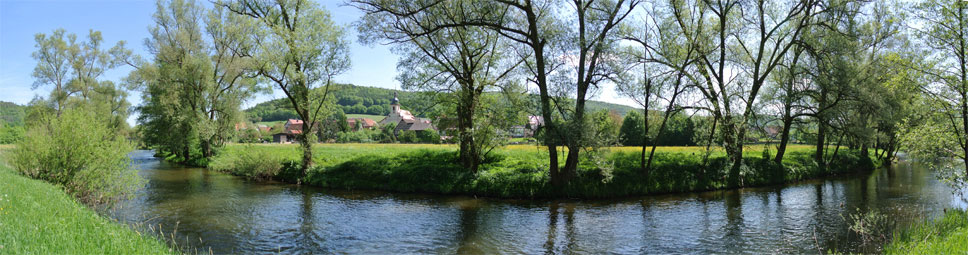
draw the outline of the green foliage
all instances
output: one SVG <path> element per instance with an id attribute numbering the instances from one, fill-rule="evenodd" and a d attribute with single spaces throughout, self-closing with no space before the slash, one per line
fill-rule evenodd
<path id="1" fill-rule="evenodd" d="M 547 155 L 533 146 L 512 146 L 496 150 L 484 159 L 478 173 L 470 173 L 459 165 L 455 145 L 396 144 L 321 144 L 314 147 L 314 160 L 317 164 L 303 181 L 309 184 L 322 187 L 348 189 L 369 189 L 408 192 L 422 192 L 520 198 L 550 198 L 554 197 L 601 198 L 719 189 L 728 187 L 724 180 L 728 164 L 725 154 L 721 150 L 705 162 L 696 147 L 679 151 L 681 147 L 658 150 L 650 176 L 645 176 L 640 169 L 638 152 L 613 149 L 611 152 L 587 153 L 575 179 L 560 190 L 552 189 L 547 171 Z M 751 163 L 743 169 L 742 182 L 745 187 L 768 185 L 851 172 L 871 170 L 875 167 L 867 157 L 862 157 L 856 152 L 842 150 L 828 168 L 822 168 L 813 162 L 809 148 L 792 150 L 782 166 L 773 165 L 771 160 L 762 158 L 762 152 L 750 149 L 744 161 Z M 215 158 L 211 165 L 229 166 L 243 164 L 219 161 L 243 161 L 242 154 L 265 157 L 281 163 L 279 168 L 265 166 L 262 171 L 279 171 L 273 179 L 295 180 L 286 173 L 298 168 L 299 147 L 291 145 L 233 145 Z M 219 167 L 218 171 L 237 172 L 229 167 Z M 251 169 L 236 174 L 248 176 Z"/>
<path id="2" fill-rule="evenodd" d="M 24 126 L 25 111 L 25 107 L 9 102 L 0 101 L 0 123 L 4 123 L 8 125 L 15 126 Z"/>
<path id="3" fill-rule="evenodd" d="M 847 219 L 849 227 L 849 230 L 861 237 L 862 240 L 866 243 L 880 243 L 886 241 L 888 238 L 888 230 L 891 223 L 888 215 L 875 210 L 871 210 L 867 212 L 861 212 L 859 207 L 857 208 L 855 213 L 850 213 Z"/>
<path id="4" fill-rule="evenodd" d="M 226 172 L 245 177 L 249 179 L 270 179 L 280 174 L 281 169 L 284 167 L 284 163 L 292 161 L 278 154 L 264 154 L 259 151 L 251 149 L 251 145 L 238 150 L 218 156 L 217 160 L 213 160 L 208 166 L 208 168 L 217 171 Z"/>
<path id="5" fill-rule="evenodd" d="M 399 142 L 404 143 L 417 143 L 421 141 L 418 139 L 416 131 L 404 130 L 405 131 L 400 131 L 398 137 Z"/>
<path id="6" fill-rule="evenodd" d="M 11 144 L 15 143 L 19 141 L 24 137 L 25 128 L 22 124 L 18 126 L 10 124 L 0 122 L 0 144 Z"/>
<path id="7" fill-rule="evenodd" d="M 656 143 L 660 146 L 692 146 L 696 145 L 694 138 L 696 131 L 696 126 L 692 119 L 681 112 L 679 112 L 670 116 L 663 135 L 657 139 Z M 658 124 L 657 122 L 655 132 L 658 132 Z"/>
<path id="8" fill-rule="evenodd" d="M 83 202 L 95 204 L 128 198 L 146 182 L 130 164 L 127 154 L 133 150 L 133 145 L 117 132 L 104 124 L 110 116 L 106 116 L 88 106 L 83 106 L 65 110 L 60 117 L 52 114 L 43 114 L 39 122 L 28 129 L 25 139 L 18 143 L 12 154 L 12 163 L 18 171 L 29 177 L 44 180 L 62 186 L 68 193 L 77 197 Z"/>
<path id="9" fill-rule="evenodd" d="M 170 254 L 174 252 L 162 242 L 145 233 L 139 233 L 110 219 L 101 216 L 54 185 L 38 180 L 34 180 L 18 175 L 0 161 L 0 228 L 0 241 L 2 253 L 7 254 Z M 0 151 L 0 157 L 9 154 Z"/>
<path id="10" fill-rule="evenodd" d="M 343 143 L 367 143 L 380 142 L 383 135 L 381 130 L 359 130 L 361 131 L 343 132 L 339 133 L 337 139 L 336 137 L 336 142 Z"/>
<path id="11" fill-rule="evenodd" d="M 912 227 L 900 233 L 896 233 L 893 241 L 885 247 L 885 254 L 961 254 L 968 253 L 968 213 L 963 210 L 947 210 L 942 217 L 932 222 L 928 221 Z"/>
<path id="12" fill-rule="evenodd" d="M 0 101 L 0 144 L 12 144 L 22 139 L 25 132 L 25 111 L 26 107 L 18 105 L 14 103 Z"/>
<path id="13" fill-rule="evenodd" d="M 644 117 L 637 111 L 630 111 L 624 118 L 619 133 L 619 138 L 622 144 L 626 146 L 642 146 L 645 140 Z"/>
<path id="14" fill-rule="evenodd" d="M 696 145 L 697 131 L 697 126 L 692 118 L 680 112 L 671 115 L 667 121 L 664 134 L 653 142 L 658 146 L 692 146 Z M 643 115 L 637 112 L 630 112 L 623 120 L 620 132 L 619 132 L 622 144 L 626 146 L 641 146 L 645 140 L 645 129 Z M 657 116 L 650 116 L 648 137 L 657 137 L 661 124 L 662 116 L 658 114 L 649 114 Z"/>
<path id="15" fill-rule="evenodd" d="M 148 30 L 152 36 L 145 41 L 154 54 L 151 62 L 138 61 L 139 68 L 130 74 L 126 81 L 142 90 L 143 104 L 138 107 L 140 114 L 138 119 L 145 143 L 156 149 L 159 153 L 173 155 L 175 161 L 191 165 L 203 165 L 225 142 L 233 139 L 235 126 L 241 118 L 240 105 L 259 90 L 252 73 L 252 59 L 244 53 L 237 50 L 250 32 L 234 25 L 235 19 L 220 7 L 209 11 L 195 1 L 158 1 L 154 17 L 155 25 Z"/>
<path id="16" fill-rule="evenodd" d="M 417 141 L 421 143 L 425 143 L 436 144 L 441 142 L 441 138 L 439 134 L 435 131 L 431 130 L 421 130 L 416 132 L 416 137 Z"/>

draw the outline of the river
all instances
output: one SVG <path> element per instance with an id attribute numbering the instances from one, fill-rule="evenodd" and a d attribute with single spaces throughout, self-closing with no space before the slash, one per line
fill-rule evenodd
<path id="1" fill-rule="evenodd" d="M 446 253 L 463 253 L 611 253 L 628 254 L 651 253 L 813 253 L 830 250 L 845 252 L 876 252 L 881 243 L 866 243 L 848 229 L 849 214 L 875 209 L 886 214 L 899 226 L 940 215 L 943 208 L 966 207 L 964 201 L 953 196 L 948 187 L 936 179 L 934 173 L 916 165 L 904 162 L 868 173 L 803 182 L 781 186 L 604 200 L 512 200 L 443 195 L 407 194 L 367 191 L 338 191 L 280 183 L 254 182 L 204 169 L 175 166 L 152 157 L 151 151 L 135 151 L 131 157 L 149 182 L 136 198 L 119 204 L 108 214 L 119 220 L 172 235 L 178 244 L 202 253 L 299 253 Z"/>

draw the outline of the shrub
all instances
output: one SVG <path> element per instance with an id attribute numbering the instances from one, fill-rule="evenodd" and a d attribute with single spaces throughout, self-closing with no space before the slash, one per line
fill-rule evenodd
<path id="1" fill-rule="evenodd" d="M 106 118 L 86 107 L 65 110 L 60 117 L 51 114 L 40 114 L 41 118 L 27 130 L 25 139 L 18 143 L 13 152 L 12 159 L 13 166 L 26 176 L 47 181 L 61 186 L 70 194 L 87 203 L 96 204 L 129 197 L 135 191 L 144 185 L 145 181 L 130 164 L 128 153 L 133 150 L 133 145 L 129 142 L 114 129 L 108 127 Z"/>
<path id="2" fill-rule="evenodd" d="M 226 172 L 252 179 L 269 179 L 277 175 L 279 175 L 284 166 L 286 159 L 275 154 L 265 154 L 261 153 L 257 150 L 243 149 L 232 153 L 222 153 L 214 157 L 208 165 L 209 169 L 222 172 Z"/>

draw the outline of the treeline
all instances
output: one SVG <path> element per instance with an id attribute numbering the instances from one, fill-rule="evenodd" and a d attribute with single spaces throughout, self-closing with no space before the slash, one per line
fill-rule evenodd
<path id="1" fill-rule="evenodd" d="M 389 43 L 404 57 L 398 65 L 399 78 L 405 87 L 453 92 L 458 99 L 453 103 L 459 123 L 462 165 L 472 170 L 481 157 L 472 130 L 478 126 L 481 92 L 519 86 L 522 79 L 539 97 L 528 106 L 545 120 L 540 141 L 547 147 L 551 184 L 561 185 L 574 178 L 583 153 L 592 154 L 611 143 L 600 135 L 607 134 L 602 115 L 588 110 L 589 98 L 607 84 L 615 84 L 619 93 L 655 113 L 630 116 L 623 135 L 625 144 L 641 144 L 640 169 L 648 176 L 656 145 L 690 144 L 723 148 L 728 156 L 726 177 L 731 187 L 740 186 L 740 174 L 745 165 L 744 147 L 759 140 L 756 133 L 773 133 L 778 141 L 772 163 L 780 166 L 793 135 L 815 142 L 814 161 L 824 168 L 843 146 L 855 149 L 887 162 L 893 159 L 912 120 L 920 116 L 913 111 L 932 101 L 924 90 L 932 87 L 923 79 L 920 51 L 903 22 L 907 3 L 815 0 L 750 2 L 731 0 L 650 1 L 640 0 L 552 2 L 524 0 L 512 1 L 406 1 L 352 0 L 351 4 L 366 13 L 358 29 L 361 41 Z M 926 1 L 914 7 L 961 5 L 959 1 Z M 694 136 L 682 135 L 692 129 Z M 963 108 L 955 104 L 949 110 Z"/>
<path id="2" fill-rule="evenodd" d="M 644 175 L 648 177 L 656 146 L 674 144 L 694 145 L 725 150 L 728 186 L 739 187 L 746 146 L 761 142 L 761 133 L 769 133 L 778 141 L 770 160 L 781 168 L 788 144 L 795 140 L 815 142 L 814 161 L 823 169 L 846 147 L 889 163 L 911 135 L 929 123 L 964 142 L 964 124 L 948 125 L 964 118 L 964 88 L 956 86 L 958 62 L 941 53 L 949 43 L 942 24 L 920 33 L 946 35 L 933 38 L 912 37 L 905 22 L 906 9 L 952 14 L 949 5 L 961 8 L 964 3 L 928 1 L 920 3 L 808 0 L 759 2 L 690 0 L 670 2 L 641 0 L 548 2 L 527 0 L 507 1 L 420 0 L 412 1 L 353 0 L 348 3 L 365 14 L 356 26 L 360 43 L 388 43 L 400 57 L 397 77 L 405 91 L 420 91 L 421 99 L 400 98 L 414 114 L 449 123 L 446 128 L 458 145 L 460 165 L 473 173 L 493 149 L 507 144 L 508 129 L 527 120 L 523 115 L 538 115 L 542 120 L 536 136 L 548 154 L 548 172 L 552 185 L 563 185 L 576 176 L 578 167 L 588 159 L 601 159 L 602 149 L 621 143 L 641 145 L 639 163 Z M 313 165 L 311 144 L 321 138 L 315 130 L 331 128 L 333 115 L 359 113 L 384 113 L 390 91 L 334 84 L 333 78 L 350 68 L 347 28 L 333 24 L 330 13 L 312 1 L 217 0 L 210 10 L 192 1 L 160 1 L 148 45 L 154 61 L 134 61 L 146 104 L 139 106 L 144 139 L 159 151 L 188 162 L 205 162 L 231 135 L 230 127 L 242 117 L 237 106 L 255 94 L 269 89 L 281 91 L 286 97 L 250 110 L 249 118 L 263 121 L 297 117 L 307 123 L 297 136 L 304 154 L 300 166 L 303 174 Z M 592 98 L 610 85 L 648 111 L 639 118 L 620 112 L 594 110 Z M 935 17 L 923 14 L 919 19 L 930 23 Z M 968 153 L 968 142 L 960 143 L 961 150 Z M 924 64 L 925 56 L 938 61 Z"/>
<path id="3" fill-rule="evenodd" d="M 361 114 L 385 116 L 390 113 L 390 103 L 395 92 L 397 93 L 403 107 L 418 116 L 426 118 L 436 105 L 432 94 L 427 92 L 418 92 L 352 85 L 353 84 L 333 84 L 330 92 L 334 99 L 335 106 L 345 114 Z M 263 122 L 284 121 L 288 119 L 294 119 L 298 117 L 286 98 L 281 98 L 260 103 L 250 108 L 245 110 L 247 120 L 254 122 Z M 623 115 L 636 109 L 622 105 L 589 100 L 587 107 L 591 111 L 606 109 Z M 525 113 L 529 109 L 520 109 Z M 536 99 L 537 95 L 532 95 Z"/>
<path id="4" fill-rule="evenodd" d="M 0 144 L 12 144 L 22 139 L 25 132 L 24 124 L 25 112 L 25 107 L 9 102 L 0 101 Z"/>

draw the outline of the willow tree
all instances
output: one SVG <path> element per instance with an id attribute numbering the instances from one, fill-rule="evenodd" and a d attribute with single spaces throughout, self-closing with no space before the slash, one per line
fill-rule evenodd
<path id="1" fill-rule="evenodd" d="M 468 1 L 459 0 L 449 1 L 413 1 L 357 0 L 353 4 L 365 12 L 359 31 L 363 41 L 381 40 L 394 44 L 394 51 L 403 56 L 398 64 L 399 79 L 405 89 L 414 89 L 444 92 L 455 98 L 460 163 L 475 173 L 487 150 L 494 146 L 483 132 L 492 129 L 478 126 L 481 97 L 485 91 L 494 89 L 501 84 L 520 62 L 503 56 L 510 53 L 508 43 L 496 31 L 480 27 L 450 25 L 461 22 L 475 7 Z"/>
<path id="2" fill-rule="evenodd" d="M 258 74 L 284 93 L 298 115 L 304 122 L 301 133 L 297 135 L 303 152 L 301 170 L 304 177 L 313 163 L 312 156 L 312 143 L 316 140 L 313 131 L 328 114 L 325 106 L 333 78 L 350 69 L 349 44 L 346 38 L 344 28 L 333 23 L 330 13 L 312 1 L 304 0 L 239 0 L 235 1 L 220 1 L 215 4 L 241 17 L 234 20 L 234 26 L 247 27 L 248 39 L 240 47 L 249 51 L 246 55 L 253 57 Z"/>
<path id="3" fill-rule="evenodd" d="M 234 124 L 238 122 L 241 103 L 252 96 L 256 90 L 250 57 L 245 56 L 237 49 L 246 32 L 224 25 L 230 19 L 221 10 L 215 9 L 207 12 L 201 5 L 193 1 L 174 0 L 169 2 L 159 1 L 154 16 L 155 26 L 149 29 L 151 36 L 147 41 L 148 51 L 153 54 L 153 61 L 132 61 L 138 69 L 129 76 L 129 81 L 142 89 L 144 102 L 138 109 L 141 113 L 139 120 L 142 124 L 146 142 L 162 151 L 178 156 L 183 162 L 191 164 L 196 160 L 213 156 L 215 149 L 221 147 L 233 130 Z"/>
<path id="4" fill-rule="evenodd" d="M 964 173 L 968 176 L 968 14 L 966 10 L 968 2 L 955 0 L 925 0 L 916 6 L 916 16 L 923 26 L 918 34 L 920 38 L 931 51 L 927 57 L 935 66 L 925 72 L 930 77 L 932 86 L 928 86 L 925 90 L 937 100 L 942 108 L 947 120 L 945 128 L 956 137 L 959 147 L 959 151 L 946 150 L 945 156 L 960 158 L 964 163 L 966 168 Z"/>
<path id="5" fill-rule="evenodd" d="M 122 88 L 116 86 L 113 82 L 100 80 L 100 76 L 105 72 L 123 64 L 130 54 L 130 50 L 125 48 L 125 42 L 121 41 L 111 48 L 103 49 L 103 38 L 100 31 L 90 30 L 86 40 L 79 41 L 77 35 L 72 33 L 68 34 L 64 29 L 58 29 L 49 34 L 39 34 L 35 35 L 36 46 L 37 50 L 31 54 L 37 62 L 32 74 L 35 79 L 32 89 L 48 85 L 53 86 L 49 98 L 52 102 L 55 110 L 58 115 L 70 105 L 69 98 L 74 97 L 85 100 L 97 97 L 111 96 L 105 102 L 114 102 L 109 109 L 114 109 L 113 113 L 127 116 L 126 103 L 123 99 L 125 95 Z M 95 95 L 104 91 L 107 95 Z M 113 122 L 118 126 L 125 123 Z"/>
<path id="6" fill-rule="evenodd" d="M 640 159 L 640 167 L 648 176 L 659 139 L 665 134 L 670 117 L 683 109 L 679 104 L 680 97 L 690 88 L 687 77 L 690 73 L 689 67 L 694 64 L 698 42 L 688 41 L 696 37 L 680 36 L 693 31 L 684 31 L 679 22 L 698 22 L 693 27 L 701 27 L 703 19 L 689 21 L 681 20 L 683 14 L 664 13 L 658 10 L 665 6 L 653 4 L 651 9 L 644 10 L 647 15 L 640 24 L 626 26 L 622 34 L 622 39 L 631 42 L 632 45 L 625 48 L 622 55 L 629 61 L 627 70 L 617 84 L 618 91 L 644 108 L 643 112 Z M 664 112 L 658 128 L 653 130 L 650 124 L 649 115 L 650 109 L 660 109 Z"/>
<path id="7" fill-rule="evenodd" d="M 579 0 L 569 1 L 568 7 L 562 7 L 555 1 L 517 0 L 501 1 L 473 1 L 478 11 L 452 25 L 482 27 L 494 30 L 514 44 L 524 61 L 524 69 L 528 75 L 528 82 L 538 88 L 541 116 L 544 120 L 544 144 L 548 147 L 549 159 L 549 173 L 553 185 L 562 186 L 577 173 L 580 152 L 587 149 L 588 145 L 597 142 L 584 134 L 591 132 L 587 120 L 585 105 L 588 99 L 598 88 L 600 84 L 616 76 L 621 70 L 615 65 L 619 38 L 616 33 L 618 27 L 632 12 L 641 1 L 635 0 L 601 1 L 589 1 Z M 564 167 L 560 168 L 558 158 L 558 146 L 566 146 L 568 150 Z M 574 105 L 564 103 L 574 97 Z"/>
<path id="8" fill-rule="evenodd" d="M 723 136 L 723 146 L 729 158 L 728 186 L 735 187 L 740 185 L 740 170 L 743 164 L 743 151 L 748 127 L 755 114 L 755 104 L 761 90 L 782 61 L 789 50 L 795 45 L 796 39 L 810 24 L 810 18 L 818 2 L 814 0 L 802 0 L 785 2 L 724 0 L 702 1 L 682 1 L 670 6 L 673 13 L 690 15 L 679 16 L 681 20 L 703 19 L 709 27 L 698 27 L 686 22 L 680 22 L 683 31 L 696 31 L 682 34 L 690 41 L 699 42 L 696 65 L 698 89 L 709 106 L 704 109 L 711 112 L 714 118 L 721 121 L 721 132 Z"/>

